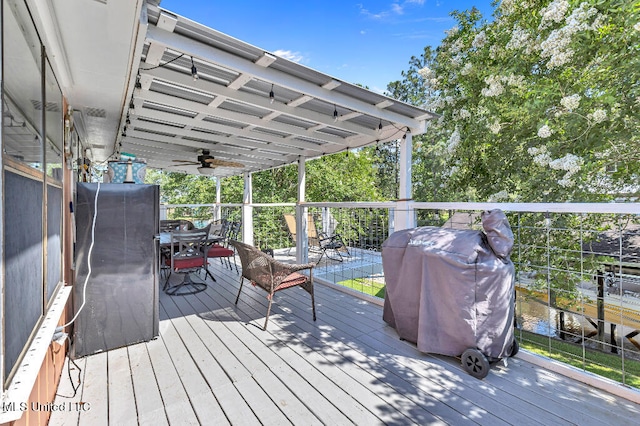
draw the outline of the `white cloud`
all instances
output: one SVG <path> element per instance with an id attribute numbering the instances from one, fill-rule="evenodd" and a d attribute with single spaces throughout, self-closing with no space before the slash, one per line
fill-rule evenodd
<path id="1" fill-rule="evenodd" d="M 303 61 L 304 57 L 298 52 L 293 52 L 289 50 L 284 50 L 280 49 L 273 52 L 276 55 L 289 60 L 297 63 L 301 63 Z"/>
<path id="2" fill-rule="evenodd" d="M 372 13 L 361 4 L 358 5 L 358 6 L 360 10 L 360 14 L 364 15 L 369 18 L 377 20 L 386 18 L 389 14 L 389 12 L 387 11 L 383 11 L 379 13 Z"/>
<path id="3" fill-rule="evenodd" d="M 374 13 L 367 9 L 361 4 L 358 4 L 359 9 L 361 14 L 371 19 L 380 20 L 391 17 L 392 16 L 403 15 L 407 6 L 417 7 L 423 6 L 426 0 L 405 0 L 403 1 L 393 1 L 386 10 L 383 10 L 377 13 Z"/>
<path id="4" fill-rule="evenodd" d="M 396 14 L 400 15 L 404 13 L 404 7 L 397 3 L 393 3 L 391 6 L 391 11 Z"/>

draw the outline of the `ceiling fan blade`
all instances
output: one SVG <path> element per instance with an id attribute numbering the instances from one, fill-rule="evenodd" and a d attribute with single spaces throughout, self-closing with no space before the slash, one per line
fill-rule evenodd
<path id="1" fill-rule="evenodd" d="M 240 163 L 231 161 L 221 160 L 213 158 L 210 158 L 203 161 L 210 164 L 210 167 L 231 167 L 240 168 L 244 167 L 244 165 Z"/>

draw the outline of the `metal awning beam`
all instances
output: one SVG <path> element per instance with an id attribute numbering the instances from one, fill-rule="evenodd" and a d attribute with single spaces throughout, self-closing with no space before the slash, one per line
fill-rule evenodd
<path id="1" fill-rule="evenodd" d="M 260 127 L 266 126 L 270 129 L 280 132 L 296 136 L 313 138 L 324 141 L 324 143 L 345 145 L 343 138 L 331 135 L 318 133 L 310 130 L 305 130 L 300 127 L 278 122 L 266 122 L 262 118 L 223 109 L 215 109 L 197 102 L 175 97 L 157 92 L 146 91 L 142 90 L 138 96 L 143 99 L 173 107 L 192 111 L 200 114 L 213 116 Z M 192 125 L 200 125 L 195 123 Z"/>
<path id="2" fill-rule="evenodd" d="M 147 35 L 147 39 L 152 42 L 158 42 L 176 50 L 192 56 L 196 56 L 205 61 L 225 67 L 241 74 L 249 74 L 261 80 L 305 94 L 326 102 L 334 104 L 384 120 L 393 122 L 398 125 L 416 129 L 421 127 L 419 121 L 391 111 L 387 111 L 370 104 L 299 79 L 294 76 L 285 74 L 270 67 L 263 67 L 252 62 L 213 47 L 188 38 L 179 34 L 169 32 L 158 29 L 155 25 L 149 24 Z"/>
<path id="3" fill-rule="evenodd" d="M 275 102 L 271 104 L 268 98 L 253 94 L 230 89 L 219 84 L 201 80 L 194 84 L 194 82 L 190 75 L 184 74 L 166 67 L 162 67 L 151 70 L 140 70 L 141 75 L 147 75 L 160 80 L 182 86 L 189 87 L 197 85 L 197 89 L 215 96 L 220 96 L 224 99 L 234 99 L 245 104 L 299 118 L 303 120 L 335 127 L 349 132 L 364 135 L 374 140 L 380 137 L 377 128 L 368 128 L 346 121 L 334 123 L 333 116 L 318 113 L 310 110 Z M 145 68 L 145 64 L 143 61 L 140 68 Z M 344 105 L 339 106 L 346 108 Z"/>

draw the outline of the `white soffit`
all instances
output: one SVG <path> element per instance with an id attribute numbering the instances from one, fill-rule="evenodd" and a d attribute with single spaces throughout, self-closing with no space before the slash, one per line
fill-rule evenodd
<path id="1" fill-rule="evenodd" d="M 146 20 L 145 0 L 119 1 L 93 0 L 27 0 L 30 9 L 56 76 L 69 105 L 73 108 L 77 126 L 81 132 L 82 144 L 86 147 L 91 147 L 96 160 L 104 160 L 112 154 L 123 111 L 127 88 L 133 64 L 137 69 L 138 55 L 135 51 L 135 43 L 139 35 L 141 18 Z"/>

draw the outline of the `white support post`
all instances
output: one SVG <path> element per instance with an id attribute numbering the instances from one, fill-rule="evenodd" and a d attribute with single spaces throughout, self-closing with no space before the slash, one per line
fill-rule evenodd
<path id="1" fill-rule="evenodd" d="M 218 223 L 221 219 L 221 178 L 219 177 L 215 177 L 216 187 L 216 199 L 215 204 L 216 202 L 213 212 L 213 218 L 214 222 Z"/>
<path id="2" fill-rule="evenodd" d="M 321 213 L 321 217 L 322 231 L 323 232 L 329 235 L 333 235 L 335 230 L 331 228 L 331 222 L 330 217 L 331 219 L 330 209 L 327 207 L 322 207 Z"/>
<path id="3" fill-rule="evenodd" d="M 296 262 L 303 264 L 308 262 L 308 236 L 307 221 L 308 209 L 300 204 L 305 202 L 306 196 L 305 188 L 306 182 L 306 166 L 304 157 L 300 156 L 298 160 L 298 205 L 296 209 Z"/>
<path id="4" fill-rule="evenodd" d="M 160 220 L 166 220 L 167 218 L 167 206 L 164 204 L 160 204 L 160 208 L 159 217 Z"/>
<path id="5" fill-rule="evenodd" d="M 413 208 L 412 193 L 412 140 L 411 133 L 407 132 L 404 137 L 400 140 L 400 155 L 399 164 L 400 168 L 399 175 L 399 198 L 394 216 L 395 222 L 393 227 L 395 231 L 405 229 L 415 228 L 416 224 L 415 213 Z"/>
<path id="6" fill-rule="evenodd" d="M 242 212 L 242 230 L 243 242 L 250 245 L 254 244 L 253 216 L 252 197 L 252 177 L 250 173 L 246 172 L 244 174 L 244 188 Z"/>

